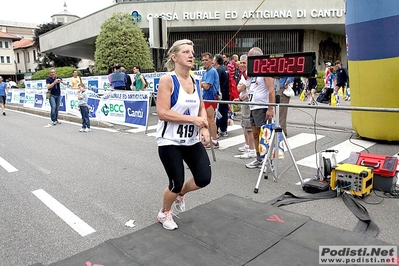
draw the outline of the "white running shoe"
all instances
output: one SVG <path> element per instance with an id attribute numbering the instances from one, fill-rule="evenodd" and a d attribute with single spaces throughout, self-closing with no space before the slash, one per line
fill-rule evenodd
<path id="1" fill-rule="evenodd" d="M 178 195 L 174 202 L 173 206 L 175 210 L 179 213 L 184 212 L 186 210 L 185 205 L 185 195 L 181 196 L 182 195 Z"/>
<path id="2" fill-rule="evenodd" d="M 247 152 L 243 152 L 243 153 L 235 155 L 234 154 L 234 158 L 242 158 L 240 157 L 246 153 Z"/>
<path id="3" fill-rule="evenodd" d="M 247 151 L 241 155 L 240 156 L 239 158 L 242 159 L 256 158 L 257 157 L 256 152 L 255 150 L 249 150 Z"/>
<path id="4" fill-rule="evenodd" d="M 89 128 L 87 128 L 83 131 L 86 132 L 91 132 L 91 129 Z"/>
<path id="5" fill-rule="evenodd" d="M 86 129 L 82 128 L 78 131 L 80 132 L 84 132 L 85 130 Z"/>
<path id="6" fill-rule="evenodd" d="M 249 145 L 244 145 L 240 147 L 237 149 L 241 152 L 245 152 L 249 149 Z"/>
<path id="7" fill-rule="evenodd" d="M 258 161 L 260 160 L 256 159 L 250 163 L 246 164 L 246 167 L 252 169 L 257 168 L 261 168 L 263 161 Z"/>
<path id="8" fill-rule="evenodd" d="M 164 212 L 162 211 L 162 207 L 158 214 L 157 219 L 159 223 L 161 223 L 166 230 L 173 230 L 178 228 L 178 225 L 174 222 L 172 214 L 172 210 Z"/>

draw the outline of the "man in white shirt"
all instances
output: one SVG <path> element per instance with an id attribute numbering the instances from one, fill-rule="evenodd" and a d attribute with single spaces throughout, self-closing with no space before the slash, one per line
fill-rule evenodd
<path id="1" fill-rule="evenodd" d="M 267 120 L 271 120 L 274 116 L 274 106 L 250 105 L 250 118 L 252 126 L 254 139 L 257 158 L 253 162 L 246 164 L 246 168 L 254 168 L 262 166 L 262 160 L 260 156 L 259 149 L 259 136 L 261 127 L 266 124 Z M 275 98 L 274 79 L 271 77 L 252 77 L 250 89 L 248 94 L 250 102 L 259 103 L 275 103 Z M 249 51 L 248 56 L 264 55 L 261 49 L 257 47 L 254 47 Z"/>

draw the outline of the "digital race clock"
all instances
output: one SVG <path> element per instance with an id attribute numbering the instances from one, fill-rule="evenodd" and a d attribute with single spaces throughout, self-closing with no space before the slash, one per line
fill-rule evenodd
<path id="1" fill-rule="evenodd" d="M 308 77 L 311 75 L 312 71 L 315 66 L 315 59 L 316 57 L 314 52 L 305 52 L 303 53 L 298 53 L 276 54 L 253 56 L 248 56 L 247 62 L 247 66 L 248 76 L 280 77 L 293 77 L 297 76 L 302 77 Z"/>

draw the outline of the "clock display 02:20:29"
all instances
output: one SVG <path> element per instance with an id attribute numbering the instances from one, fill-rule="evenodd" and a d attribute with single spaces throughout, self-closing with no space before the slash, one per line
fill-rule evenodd
<path id="1" fill-rule="evenodd" d="M 315 53 L 311 52 L 309 53 L 281 54 L 272 55 L 250 56 L 248 58 L 248 76 L 268 76 L 272 77 L 291 76 L 300 76 L 305 77 L 310 75 L 314 67 L 314 63 Z"/>

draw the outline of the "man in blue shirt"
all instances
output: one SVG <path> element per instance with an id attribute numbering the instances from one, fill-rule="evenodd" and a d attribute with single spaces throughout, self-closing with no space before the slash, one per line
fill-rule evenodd
<path id="1" fill-rule="evenodd" d="M 8 83 L 4 82 L 3 83 L 3 79 L 0 75 L 0 105 L 2 110 L 3 116 L 6 116 L 5 110 L 6 98 L 8 92 L 9 86 L 8 88 Z"/>
<path id="2" fill-rule="evenodd" d="M 204 100 L 216 100 L 219 88 L 219 78 L 218 74 L 216 70 L 213 66 L 213 55 L 207 52 L 202 54 L 202 62 L 204 67 L 206 71 L 203 73 L 201 81 L 202 96 Z M 208 122 L 210 130 L 210 134 L 213 140 L 214 148 L 219 148 L 219 144 L 216 139 L 217 139 L 216 133 L 217 129 L 215 119 L 215 111 L 217 104 L 215 103 L 210 103 L 204 102 L 205 110 L 206 108 Z M 211 148 L 210 147 L 205 148 Z"/>
<path id="3" fill-rule="evenodd" d="M 46 78 L 46 83 L 47 89 L 51 91 L 50 97 L 49 101 L 50 101 L 51 110 L 50 115 L 51 121 L 50 126 L 53 126 L 60 123 L 58 120 L 58 115 L 61 97 L 61 92 L 60 83 L 66 85 L 66 84 L 61 78 L 56 75 L 56 69 L 54 68 L 50 68 L 49 73 L 49 77 Z"/>
<path id="4" fill-rule="evenodd" d="M 126 84 L 127 78 L 125 73 L 121 71 L 121 65 L 119 64 L 118 63 L 115 67 L 115 71 L 111 74 L 110 79 L 111 82 L 114 89 L 117 90 L 126 90 Z"/>

